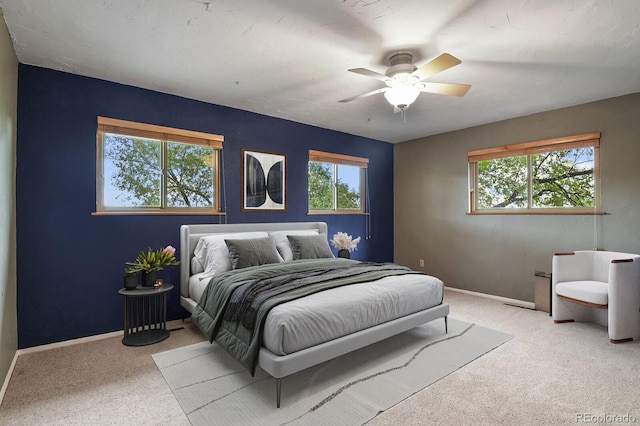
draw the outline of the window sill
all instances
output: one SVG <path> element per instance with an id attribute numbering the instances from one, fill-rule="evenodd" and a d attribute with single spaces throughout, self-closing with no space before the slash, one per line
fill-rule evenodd
<path id="1" fill-rule="evenodd" d="M 306 214 L 309 216 L 324 215 L 367 215 L 370 213 L 366 213 L 361 211 L 352 211 L 354 212 L 348 211 L 310 211 Z"/>
<path id="2" fill-rule="evenodd" d="M 209 215 L 222 216 L 227 214 L 225 212 L 209 211 L 195 211 L 191 210 L 187 211 L 163 210 L 150 210 L 138 211 L 133 210 L 129 211 L 100 211 L 91 213 L 92 216 L 106 216 L 129 215 L 197 215 Z"/>
<path id="3" fill-rule="evenodd" d="M 562 211 L 542 210 L 538 211 L 532 210 L 523 210 L 521 211 L 497 211 L 467 212 L 466 215 L 607 215 L 607 212 L 597 211 Z"/>

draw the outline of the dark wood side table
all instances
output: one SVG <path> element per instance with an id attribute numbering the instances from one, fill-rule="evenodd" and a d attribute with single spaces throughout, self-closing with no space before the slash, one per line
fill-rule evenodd
<path id="1" fill-rule="evenodd" d="M 174 285 L 165 283 L 160 288 L 139 286 L 132 290 L 120 289 L 118 293 L 124 296 L 124 335 L 122 343 L 129 346 L 144 346 L 159 342 L 168 338 L 170 333 L 166 328 L 166 294 L 173 289 Z"/>

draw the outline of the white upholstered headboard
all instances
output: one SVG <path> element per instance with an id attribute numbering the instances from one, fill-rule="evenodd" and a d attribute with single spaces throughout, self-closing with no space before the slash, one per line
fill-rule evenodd
<path id="1" fill-rule="evenodd" d="M 289 230 L 317 230 L 321 234 L 327 234 L 328 228 L 326 222 L 285 222 L 281 223 L 254 223 L 232 224 L 202 224 L 182 225 L 180 229 L 180 281 L 181 305 L 191 312 L 195 306 L 195 301 L 191 300 L 189 296 L 189 287 L 188 283 L 190 275 L 191 259 L 198 241 L 203 235 L 219 234 L 241 232 L 251 232 L 260 231 L 269 232 Z"/>

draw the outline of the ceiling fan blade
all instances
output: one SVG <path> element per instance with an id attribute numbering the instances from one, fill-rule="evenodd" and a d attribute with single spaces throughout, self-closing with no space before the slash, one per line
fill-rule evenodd
<path id="1" fill-rule="evenodd" d="M 471 85 L 463 84 L 440 83 L 430 82 L 422 82 L 422 83 L 415 84 L 424 92 L 446 95 L 459 96 L 464 96 L 471 87 Z"/>
<path id="2" fill-rule="evenodd" d="M 447 53 L 444 53 L 424 65 L 413 72 L 411 75 L 418 77 L 419 80 L 422 80 L 433 75 L 457 65 L 461 63 L 460 60 Z"/>
<path id="3" fill-rule="evenodd" d="M 361 68 L 355 68 L 353 69 L 349 69 L 348 71 L 356 73 L 365 76 L 377 79 L 382 81 L 386 81 L 390 79 L 386 75 L 375 72 L 367 69 Z"/>
<path id="4" fill-rule="evenodd" d="M 377 89 L 369 92 L 344 99 L 339 101 L 341 103 L 345 103 L 350 102 L 354 100 L 366 97 L 380 93 L 387 91 L 390 88 L 386 87 L 382 87 L 384 88 Z"/>

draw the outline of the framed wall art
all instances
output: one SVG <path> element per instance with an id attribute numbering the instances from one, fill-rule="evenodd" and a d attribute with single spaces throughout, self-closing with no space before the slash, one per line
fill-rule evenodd
<path id="1" fill-rule="evenodd" d="M 243 163 L 243 199 L 242 211 L 286 211 L 286 155 L 273 153 L 242 149 Z"/>

